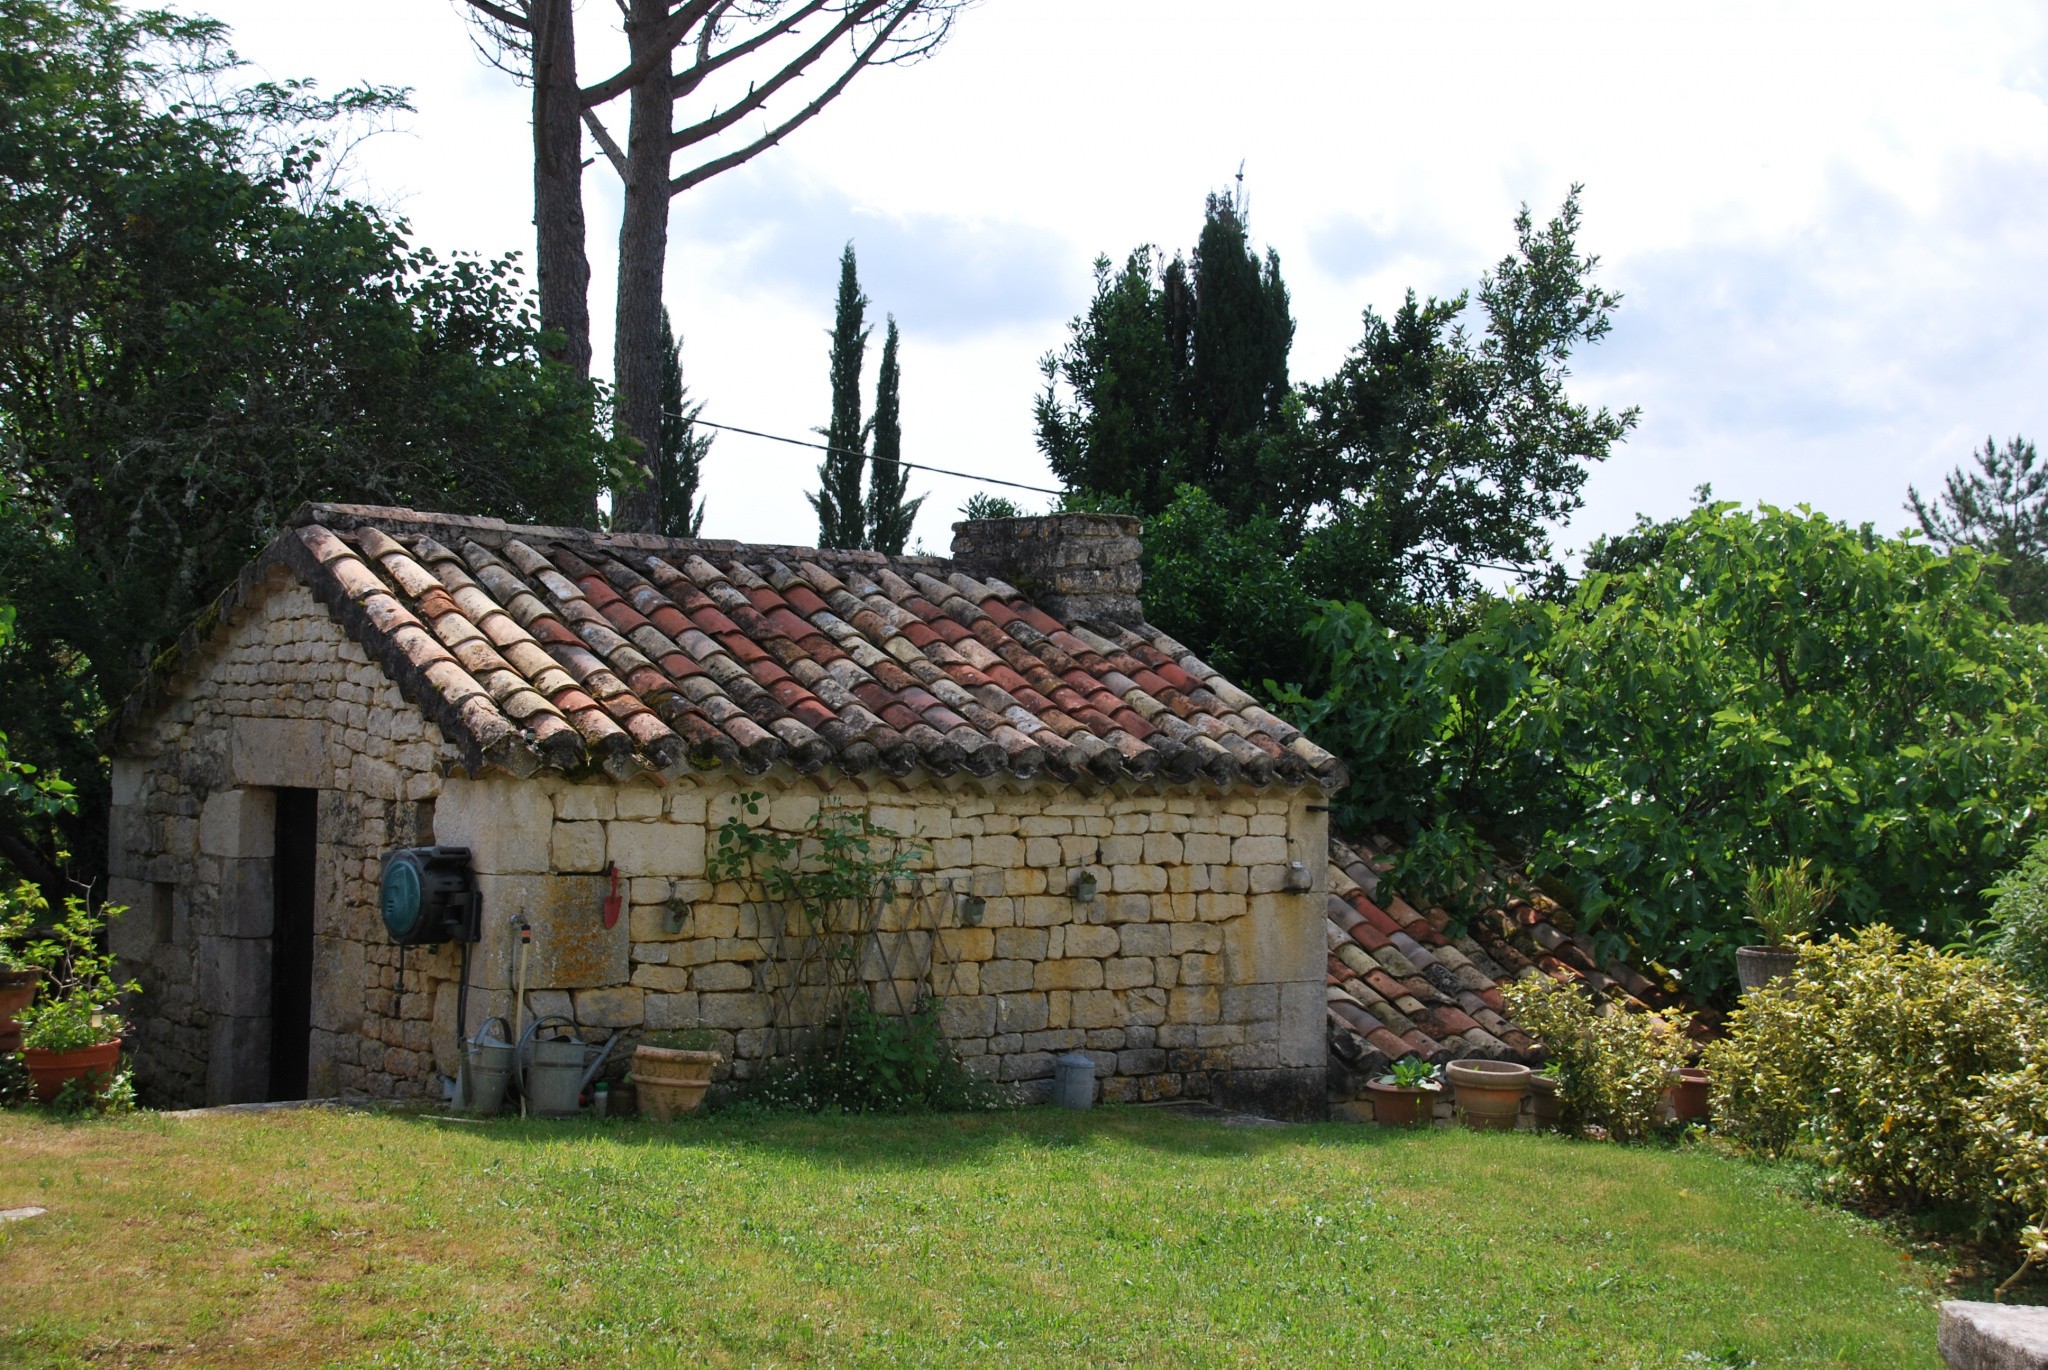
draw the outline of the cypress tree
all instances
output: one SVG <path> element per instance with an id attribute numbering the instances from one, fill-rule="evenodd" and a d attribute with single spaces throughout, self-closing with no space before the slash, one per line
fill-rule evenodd
<path id="1" fill-rule="evenodd" d="M 832 397 L 830 425 L 818 431 L 830 449 L 818 469 L 820 489 L 807 495 L 819 519 L 818 546 L 825 548 L 861 548 L 865 543 L 866 525 L 862 485 L 869 429 L 862 421 L 859 388 L 869 330 L 863 321 L 867 300 L 859 288 L 854 248 L 849 241 L 843 251 L 829 361 Z"/>
<path id="2" fill-rule="evenodd" d="M 872 421 L 874 463 L 867 514 L 868 548 L 894 556 L 902 552 L 924 496 L 905 501 L 909 469 L 901 467 L 899 336 L 893 314 L 888 319 L 878 378 L 876 401 Z"/>
<path id="3" fill-rule="evenodd" d="M 676 337 L 665 305 L 661 314 L 661 336 L 664 362 L 660 396 L 659 450 L 653 476 L 658 489 L 657 530 L 668 537 L 700 537 L 705 505 L 697 496 L 702 461 L 714 439 L 711 433 L 699 433 L 694 424 L 703 407 L 702 402 L 691 405 L 683 382 L 680 341 Z"/>
<path id="4" fill-rule="evenodd" d="M 1269 250 L 1262 260 L 1250 245 L 1242 196 L 1210 194 L 1193 261 L 1179 254 L 1158 267 L 1153 249 L 1140 247 L 1115 274 L 1106 258 L 1096 263 L 1096 293 L 1087 313 L 1073 321 L 1068 346 L 1040 363 L 1048 383 L 1036 406 L 1039 447 L 1055 472 L 1074 491 L 1117 497 L 1144 513 L 1157 514 L 1169 505 L 1183 482 L 1201 486 L 1239 522 L 1267 512 L 1297 524 L 1312 500 L 1298 499 L 1285 466 L 1289 426 L 1287 357 L 1294 330 L 1278 256 Z M 1062 403 L 1060 384 L 1071 393 L 1072 403 Z"/>

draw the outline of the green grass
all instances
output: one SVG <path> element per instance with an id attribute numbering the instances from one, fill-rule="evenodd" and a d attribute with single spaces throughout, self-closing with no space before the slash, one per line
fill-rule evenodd
<path id="1" fill-rule="evenodd" d="M 1090 1364 L 1426 1366 L 1933 1366 L 1935 1268 L 1907 1260 L 1873 1225 L 1782 1192 L 1770 1171 L 1710 1153 L 1451 1131 L 1398 1134 L 1353 1125 L 1240 1130 L 1138 1108 L 906 1120 L 693 1120 L 683 1125 L 462 1123 L 421 1116 L 317 1110 L 64 1125 L 22 1115 L 0 1116 L 0 1205 L 47 1204 L 48 1216 L 0 1226 L 0 1363 L 33 1365 Z"/>

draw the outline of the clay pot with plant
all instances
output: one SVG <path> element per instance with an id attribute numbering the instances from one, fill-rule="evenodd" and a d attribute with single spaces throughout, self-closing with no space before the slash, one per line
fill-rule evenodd
<path id="1" fill-rule="evenodd" d="M 629 1079 L 635 1090 L 638 1111 L 655 1122 L 668 1122 L 699 1107 L 721 1056 L 713 1049 L 716 1039 L 708 1029 L 696 1028 L 681 1031 L 650 1034 L 636 1047 Z"/>
<path id="2" fill-rule="evenodd" d="M 43 976 L 44 994 L 19 1013 L 24 1063 L 33 1081 L 37 1102 L 54 1103 L 69 1085 L 97 1097 L 117 1074 L 124 1023 L 116 1010 L 120 997 L 140 993 L 136 982 L 114 980 L 115 957 L 99 948 L 106 918 L 76 897 L 66 900 L 66 911 L 45 937 L 28 942 L 23 955 Z M 105 915 L 122 911 L 109 907 Z"/>
<path id="3" fill-rule="evenodd" d="M 42 976 L 42 970 L 27 960 L 25 948 L 29 932 L 37 915 L 48 908 L 36 886 L 23 881 L 11 894 L 0 892 L 0 1054 L 11 1054 L 20 1050 L 22 1043 L 18 1014 L 33 1001 Z"/>
<path id="4" fill-rule="evenodd" d="M 1528 1082 L 1532 1120 L 1538 1131 L 1563 1131 L 1563 1112 L 1560 1094 L 1561 1072 L 1559 1064 L 1553 1061 L 1531 1075 Z"/>
<path id="5" fill-rule="evenodd" d="M 1394 1061 L 1387 1072 L 1367 1082 L 1366 1088 L 1373 1105 L 1375 1121 L 1380 1125 L 1412 1127 L 1427 1121 L 1433 1116 L 1434 1104 L 1442 1091 L 1434 1067 L 1419 1057 L 1413 1055 Z"/>
<path id="6" fill-rule="evenodd" d="M 1683 1067 L 1678 1072 L 1667 1094 L 1672 1108 L 1674 1120 L 1681 1125 L 1706 1121 L 1710 1115 L 1710 1080 L 1706 1070 L 1695 1067 Z"/>
<path id="7" fill-rule="evenodd" d="M 1737 976 L 1744 991 L 1759 989 L 1797 966 L 1799 945 L 1815 932 L 1822 913 L 1833 903 L 1839 892 L 1839 883 L 1825 871 L 1816 871 L 1809 859 L 1802 857 L 1765 871 L 1751 866 L 1744 887 L 1750 920 L 1762 933 L 1763 944 L 1737 948 Z"/>

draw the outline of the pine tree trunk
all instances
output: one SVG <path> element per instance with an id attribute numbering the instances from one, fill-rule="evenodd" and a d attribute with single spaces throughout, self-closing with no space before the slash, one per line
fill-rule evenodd
<path id="1" fill-rule="evenodd" d="M 668 233 L 672 57 L 632 89 L 615 314 L 615 401 L 618 430 L 638 441 L 647 482 L 641 489 L 623 493 L 614 501 L 614 527 L 624 531 L 657 531 L 661 522 L 659 475 L 662 379 L 664 366 L 662 339 L 662 294 Z M 634 61 L 667 19 L 669 0 L 631 0 L 627 28 Z"/>
<path id="2" fill-rule="evenodd" d="M 561 333 L 565 340 L 557 359 L 581 377 L 589 374 L 592 355 L 588 301 L 590 270 L 585 251 L 585 221 L 582 198 L 581 99 L 577 78 L 572 0 L 533 0 L 529 10 L 533 24 L 533 125 L 535 192 L 536 270 L 542 326 Z"/>

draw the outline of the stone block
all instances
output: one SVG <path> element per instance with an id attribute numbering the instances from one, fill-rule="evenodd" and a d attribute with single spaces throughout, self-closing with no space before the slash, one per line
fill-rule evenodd
<path id="1" fill-rule="evenodd" d="M 117 877 L 108 880 L 107 903 L 122 910 L 111 916 L 108 926 L 109 949 L 118 957 L 131 962 L 147 962 L 161 945 L 169 940 L 172 896 L 170 885 Z"/>
<path id="2" fill-rule="evenodd" d="M 573 998 L 575 1019 L 580 1025 L 611 1028 L 639 1027 L 644 1022 L 644 991 L 631 985 L 574 991 Z"/>
<path id="3" fill-rule="evenodd" d="M 705 873 L 705 829 L 698 825 L 669 822 L 632 822 L 616 820 L 606 825 L 609 857 L 623 873 L 635 876 L 660 875 L 679 877 L 702 877 Z"/>
<path id="4" fill-rule="evenodd" d="M 199 827 L 200 850 L 203 854 L 226 858 L 268 858 L 273 855 L 275 834 L 275 796 L 269 790 L 236 788 L 220 791 L 207 797 L 201 809 Z"/>
<path id="5" fill-rule="evenodd" d="M 1112 868 L 1111 877 L 1111 889 L 1117 893 L 1164 893 L 1167 888 L 1167 876 L 1164 867 L 1145 865 L 1120 865 Z"/>
<path id="6" fill-rule="evenodd" d="M 235 785 L 281 788 L 332 789 L 334 780 L 327 724 L 319 720 L 272 718 L 235 718 L 232 724 L 230 743 L 230 769 Z"/>
<path id="7" fill-rule="evenodd" d="M 941 956 L 950 961 L 976 963 L 990 960 L 995 954 L 995 931 L 984 927 L 944 929 L 939 934 L 939 947 Z"/>
<path id="8" fill-rule="evenodd" d="M 1183 860 L 1190 864 L 1228 864 L 1230 857 L 1231 839 L 1220 834 L 1210 833 L 1190 833 L 1183 838 Z"/>
<path id="9" fill-rule="evenodd" d="M 1101 1029 L 1118 1025 L 1121 1021 L 1121 1009 L 1115 994 L 1106 989 L 1074 992 L 1069 1021 L 1075 1029 Z"/>
<path id="10" fill-rule="evenodd" d="M 1279 988 L 1273 984 L 1256 984 L 1244 985 L 1232 984 L 1223 988 L 1222 1011 L 1224 1022 L 1241 1023 L 1277 1017 L 1279 1011 Z"/>
<path id="11" fill-rule="evenodd" d="M 771 1006 L 766 996 L 749 993 L 717 993 L 699 995 L 700 1021 L 707 1027 L 730 1030 L 767 1027 L 771 1021 Z"/>
<path id="12" fill-rule="evenodd" d="M 1070 925 L 1065 931 L 1063 954 L 1067 957 L 1103 958 L 1117 955 L 1121 944 L 1117 929 L 1109 926 L 1095 925 Z"/>
<path id="13" fill-rule="evenodd" d="M 587 783 L 566 786 L 553 794 L 556 819 L 564 821 L 583 821 L 611 819 L 616 816 L 616 800 L 614 787 L 604 784 Z"/>
<path id="14" fill-rule="evenodd" d="M 1100 921 L 1115 925 L 1152 921 L 1156 912 L 1153 901 L 1146 893 L 1112 893 L 1099 901 L 1104 913 Z"/>
<path id="15" fill-rule="evenodd" d="M 1005 1082 L 1049 1079 L 1053 1073 L 1053 1056 L 1051 1052 L 1040 1051 L 1020 1052 L 1001 1057 L 998 1078 Z"/>
<path id="16" fill-rule="evenodd" d="M 941 1028 L 947 1038 L 956 1042 L 968 1038 L 984 1038 L 994 1034 L 997 1018 L 997 1001 L 987 996 L 964 997 L 956 996 L 945 1000 L 941 1014 Z"/>
<path id="17" fill-rule="evenodd" d="M 1122 925 L 1119 929 L 1119 951 L 1126 957 L 1138 956 L 1149 957 L 1171 954 L 1175 925 L 1163 923 L 1134 923 Z"/>
<path id="18" fill-rule="evenodd" d="M 650 1031 L 678 1030 L 697 1026 L 699 1017 L 698 996 L 693 993 L 648 993 L 643 1000 L 644 1019 L 643 1026 Z"/>
<path id="19" fill-rule="evenodd" d="M 271 1004 L 271 954 L 268 939 L 208 936 L 199 940 L 200 1003 L 212 1014 L 267 1019 Z"/>
<path id="20" fill-rule="evenodd" d="M 1100 865 L 1113 868 L 1118 866 L 1135 865 L 1143 861 L 1143 839 L 1135 835 L 1119 835 L 1102 839 L 1098 845 L 1095 861 Z"/>
<path id="21" fill-rule="evenodd" d="M 726 992 L 752 990 L 754 981 L 753 974 L 747 966 L 728 962 L 716 962 L 699 966 L 692 973 L 693 988 L 703 992 Z"/>
<path id="22" fill-rule="evenodd" d="M 1152 832 L 1144 838 L 1143 859 L 1147 864 L 1163 866 L 1181 864 L 1185 858 L 1182 837 L 1169 833 Z"/>
<path id="23" fill-rule="evenodd" d="M 224 936 L 250 938 L 269 938 L 275 923 L 274 860 L 246 858 L 222 861 L 219 904 L 217 914 L 217 931 Z"/>
<path id="24" fill-rule="evenodd" d="M 367 967 L 364 943 L 349 939 L 323 936 L 315 938 L 311 1016 L 314 1028 L 337 1034 L 352 1035 L 359 1031 L 366 1006 Z"/>
<path id="25" fill-rule="evenodd" d="M 1936 1347 L 1950 1370 L 2048 1370 L 2048 1307 L 1954 1300 L 1941 1302 Z"/>
<path id="26" fill-rule="evenodd" d="M 558 821 L 553 825 L 551 845 L 552 868 L 557 872 L 584 873 L 604 871 L 606 863 L 604 833 L 604 824 L 597 821 Z"/>
<path id="27" fill-rule="evenodd" d="M 1004 996 L 996 999 L 995 1021 L 992 1034 L 1018 1034 L 1034 1032 L 1046 1028 L 1050 1020 L 1048 1002 L 1041 996 Z"/>
<path id="28" fill-rule="evenodd" d="M 1035 968 L 1032 981 L 1033 987 L 1040 990 L 1096 989 L 1103 985 L 1103 974 L 1100 962 L 1092 959 L 1062 959 L 1040 962 Z"/>
<path id="29" fill-rule="evenodd" d="M 1282 1067 L 1301 1067 L 1322 1066 L 1327 1060 L 1324 1001 L 1324 985 L 1318 980 L 1285 983 L 1279 986 L 1279 1030 L 1276 1045 Z"/>
<path id="30" fill-rule="evenodd" d="M 1264 864 L 1276 864 L 1284 866 L 1288 860 L 1286 839 L 1281 836 L 1264 835 L 1240 837 L 1232 843 L 1231 865 L 1249 867 Z"/>
<path id="31" fill-rule="evenodd" d="M 1111 958 L 1103 962 L 1104 981 L 1105 989 L 1120 990 L 1152 985 L 1155 977 L 1153 960 L 1148 956 Z"/>
<path id="32" fill-rule="evenodd" d="M 984 993 L 1006 994 L 1029 990 L 1034 982 L 1034 962 L 1018 959 L 1014 960 L 993 960 L 982 964 L 980 984 Z"/>
<path id="33" fill-rule="evenodd" d="M 1219 985 L 1226 982 L 1227 977 L 1224 963 L 1220 958 L 1208 954 L 1189 952 L 1180 957 L 1179 983 L 1186 986 L 1209 985 Z"/>
<path id="34" fill-rule="evenodd" d="M 1175 1024 L 1187 1025 L 1216 1023 L 1221 1017 L 1220 990 L 1216 985 L 1183 986 L 1170 991 L 1167 1012 L 1168 1019 Z"/>
<path id="35" fill-rule="evenodd" d="M 544 873 L 550 868 L 554 803 L 546 788 L 533 781 L 494 776 L 472 779 L 456 776 L 447 778 L 435 803 L 433 829 L 438 844 L 470 848 L 473 869 L 480 875 Z"/>
<path id="36" fill-rule="evenodd" d="M 972 847 L 972 863 L 979 867 L 1007 870 L 1024 865 L 1023 843 L 1012 835 L 984 835 L 973 838 Z"/>
<path id="37" fill-rule="evenodd" d="M 1167 1020 L 1170 990 L 1156 987 L 1132 989 L 1124 994 L 1124 1021 L 1127 1031 L 1158 1027 Z"/>
<path id="38" fill-rule="evenodd" d="M 631 981 L 633 985 L 646 991 L 661 992 L 675 992 L 685 990 L 689 985 L 690 973 L 686 968 L 657 963 L 636 964 Z"/>
<path id="39" fill-rule="evenodd" d="M 1006 960 L 1043 960 L 1048 954 L 1048 932 L 1037 928 L 1007 928 L 994 931 L 992 956 Z"/>
<path id="40" fill-rule="evenodd" d="M 1166 1052 L 1157 1048 L 1125 1049 L 1118 1054 L 1116 1070 L 1121 1076 L 1155 1074 L 1165 1070 Z"/>
<path id="41" fill-rule="evenodd" d="M 574 1004 L 570 992 L 559 990 L 530 990 L 527 996 L 527 1010 L 526 1019 L 528 1023 L 543 1017 L 560 1017 L 574 1021 Z M 507 1015 L 510 1020 L 515 1015 Z"/>
<path id="42" fill-rule="evenodd" d="M 618 787 L 613 793 L 616 817 L 623 820 L 658 819 L 664 815 L 664 795 L 661 789 L 650 783 L 636 783 Z"/>
<path id="43" fill-rule="evenodd" d="M 472 981 L 491 989 L 512 987 L 517 965 L 518 938 L 513 923 L 522 915 L 534 928 L 527 969 L 529 987 L 565 990 L 621 984 L 629 978 L 630 919 L 622 917 L 611 929 L 603 926 L 602 905 L 609 887 L 604 877 L 595 875 L 478 875 L 477 884 L 483 900 L 482 939 L 473 953 Z"/>

